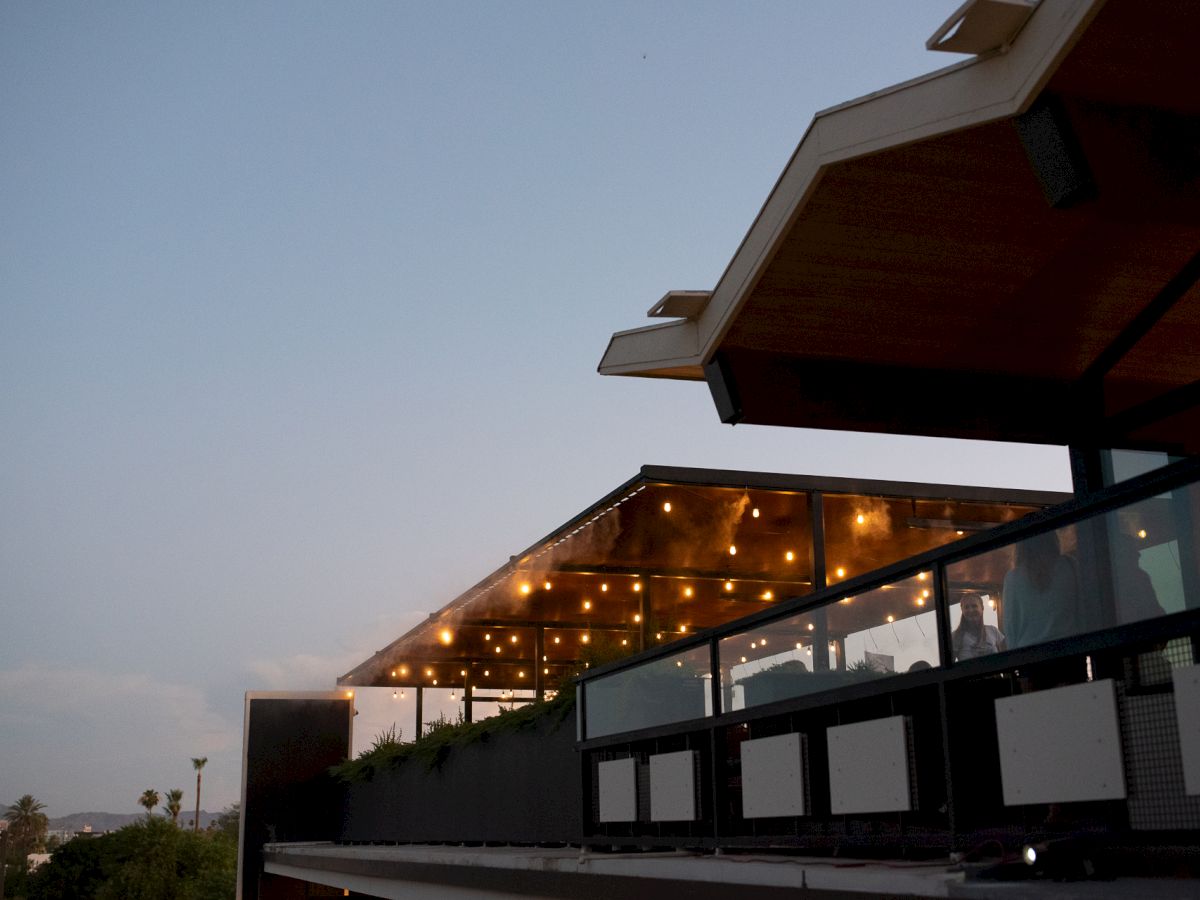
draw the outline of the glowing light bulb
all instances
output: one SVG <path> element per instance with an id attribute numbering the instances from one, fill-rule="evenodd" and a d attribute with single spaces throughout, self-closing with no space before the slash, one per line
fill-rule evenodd
<path id="1" fill-rule="evenodd" d="M 456 700 L 456 695 L 455 691 L 452 690 L 450 694 L 450 698 L 451 702 Z"/>
<path id="2" fill-rule="evenodd" d="M 745 663 L 747 662 L 747 658 L 744 656 L 743 655 L 740 659 L 741 663 Z"/>
<path id="3" fill-rule="evenodd" d="M 443 629 L 439 636 L 442 643 L 446 645 L 452 644 L 453 636 L 449 629 Z"/>
<path id="4" fill-rule="evenodd" d="M 687 633 L 688 627 L 687 625 L 681 625 L 679 629 L 681 634 L 682 633 Z"/>
<path id="5" fill-rule="evenodd" d="M 996 607 L 996 602 L 993 598 L 988 600 L 989 608 L 995 611 Z"/>
<path id="6" fill-rule="evenodd" d="M 928 572 L 922 572 L 917 575 L 918 580 L 923 581 L 928 577 Z"/>
<path id="7" fill-rule="evenodd" d="M 497 645 L 495 648 L 495 652 L 498 654 L 502 652 L 502 650 L 501 646 Z"/>
<path id="8" fill-rule="evenodd" d="M 683 593 L 686 598 L 690 598 L 693 596 L 694 592 L 693 588 L 689 586 L 684 589 Z"/>
<path id="9" fill-rule="evenodd" d="M 757 643 L 753 641 L 752 641 L 750 645 L 751 649 L 756 649 L 757 647 Z"/>
<path id="10" fill-rule="evenodd" d="M 915 600 L 917 605 L 922 607 L 925 605 L 926 601 L 924 597 L 919 597 Z"/>
<path id="11" fill-rule="evenodd" d="M 484 637 L 485 641 L 490 641 L 491 639 L 491 634 L 489 633 L 485 633 Z"/>
<path id="12" fill-rule="evenodd" d="M 354 694 L 353 690 L 349 690 L 345 692 L 345 696 L 348 698 L 353 698 Z"/>
<path id="13" fill-rule="evenodd" d="M 639 614 L 634 614 L 633 619 L 634 623 L 640 623 L 641 621 L 641 615 Z"/>
<path id="14" fill-rule="evenodd" d="M 427 677 L 431 677 L 433 673 L 431 669 L 426 669 L 425 672 L 425 676 Z"/>
<path id="15" fill-rule="evenodd" d="M 556 636 L 553 640 L 554 644 L 560 644 L 561 640 L 560 636 Z"/>
<path id="16" fill-rule="evenodd" d="M 516 634 L 512 634 L 510 638 L 511 643 L 516 644 L 518 641 L 518 637 Z"/>
<path id="17" fill-rule="evenodd" d="M 402 676 L 406 676 L 408 673 L 408 667 L 406 666 L 401 666 L 400 668 L 400 672 Z"/>
<path id="18" fill-rule="evenodd" d="M 1138 538 L 1142 539 L 1146 539 L 1147 535 L 1147 531 L 1144 529 L 1140 529 L 1137 533 Z"/>
<path id="19" fill-rule="evenodd" d="M 756 507 L 752 509 L 752 518 L 760 518 L 760 510 Z"/>
<path id="20" fill-rule="evenodd" d="M 544 662 L 548 659 L 547 655 L 544 654 L 542 658 Z"/>
<path id="21" fill-rule="evenodd" d="M 728 551 L 729 555 L 733 556 L 737 554 L 737 549 L 735 545 L 730 545 Z"/>
<path id="22" fill-rule="evenodd" d="M 769 601 L 773 599 L 773 592 L 770 590 L 766 590 L 762 596 L 764 600 Z"/>
<path id="23" fill-rule="evenodd" d="M 393 699 L 396 699 L 398 695 L 398 693 L 395 689 L 392 694 Z"/>
<path id="24" fill-rule="evenodd" d="M 432 685 L 435 686 L 438 684 L 438 680 L 433 678 Z"/>
<path id="25" fill-rule="evenodd" d="M 856 523 L 860 525 L 865 524 L 865 515 L 860 513 L 856 517 Z"/>
<path id="26" fill-rule="evenodd" d="M 802 649 L 802 643 L 798 641 L 795 645 L 795 649 L 799 650 Z"/>
<path id="27" fill-rule="evenodd" d="M 526 595 L 530 593 L 533 587 L 528 583 L 522 583 L 520 587 L 520 592 Z"/>
<path id="28" fill-rule="evenodd" d="M 581 639 L 583 643 L 589 643 L 590 641 L 590 635 L 585 633 L 582 637 Z"/>
<path id="29" fill-rule="evenodd" d="M 794 552 L 789 550 L 785 554 L 785 560 L 789 562 L 794 561 L 795 557 Z"/>
<path id="30" fill-rule="evenodd" d="M 963 530 L 956 530 L 956 532 L 955 532 L 957 536 L 961 536 L 965 534 Z"/>
<path id="31" fill-rule="evenodd" d="M 724 587 L 727 592 L 731 592 L 734 586 L 732 581 L 725 581 Z"/>
<path id="32" fill-rule="evenodd" d="M 405 691 L 401 689 L 400 694 L 400 699 L 404 699 L 405 697 Z"/>
<path id="33" fill-rule="evenodd" d="M 810 622 L 807 626 L 807 630 L 811 631 L 815 630 L 815 624 Z"/>
<path id="34" fill-rule="evenodd" d="M 548 591 L 552 589 L 552 583 L 549 581 L 545 581 L 543 585 L 544 590 Z"/>
<path id="35" fill-rule="evenodd" d="M 846 574 L 846 571 L 844 567 L 837 567 L 835 571 L 836 577 L 840 578 L 844 578 Z"/>
<path id="36" fill-rule="evenodd" d="M 894 622 L 894 616 L 889 614 L 886 618 L 886 622 L 890 623 Z"/>
<path id="37" fill-rule="evenodd" d="M 922 590 L 921 596 L 926 599 L 930 597 L 930 591 L 927 589 L 923 589 L 925 590 Z"/>
<path id="38" fill-rule="evenodd" d="M 642 586 L 640 582 L 635 582 L 632 589 L 636 592 L 640 592 L 642 590 Z"/>
<path id="39" fill-rule="evenodd" d="M 460 671 L 460 675 L 463 677 L 467 676 L 467 672 L 465 669 L 461 670 Z"/>
<path id="40" fill-rule="evenodd" d="M 590 610 L 592 606 L 590 599 L 583 602 L 583 608 L 586 610 Z"/>
<path id="41" fill-rule="evenodd" d="M 544 674 L 548 674 L 549 672 L 548 666 L 547 668 L 544 668 L 543 673 Z"/>
<path id="42" fill-rule="evenodd" d="M 522 670 L 518 672 L 518 677 L 520 678 L 524 678 L 526 673 Z"/>
<path id="43" fill-rule="evenodd" d="M 621 645 L 623 646 L 627 646 L 628 642 L 626 638 L 621 640 Z"/>
<path id="44" fill-rule="evenodd" d="M 768 643 L 767 642 L 765 638 L 761 638 L 759 641 L 760 646 L 764 646 Z"/>
<path id="45" fill-rule="evenodd" d="M 661 632 L 660 632 L 656 634 L 656 640 L 662 640 L 663 636 Z"/>
<path id="46" fill-rule="evenodd" d="M 490 671 L 486 669 L 485 668 L 484 673 L 483 673 L 485 677 L 490 677 Z"/>
<path id="47" fill-rule="evenodd" d="M 671 512 L 672 508 L 672 503 L 668 501 L 664 502 L 662 507 L 664 512 Z"/>
<path id="48" fill-rule="evenodd" d="M 608 591 L 608 587 L 607 583 L 602 583 L 600 586 L 600 590 L 603 592 L 607 592 Z"/>
<path id="49" fill-rule="evenodd" d="M 397 676 L 397 672 L 394 670 L 392 670 L 391 675 L 393 678 Z"/>

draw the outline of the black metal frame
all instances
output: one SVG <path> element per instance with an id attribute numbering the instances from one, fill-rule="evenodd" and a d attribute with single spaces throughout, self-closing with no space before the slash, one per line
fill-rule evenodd
<path id="1" fill-rule="evenodd" d="M 691 846 L 754 845 L 757 839 L 723 831 L 719 799 L 722 788 L 716 762 L 726 730 L 774 717 L 810 713 L 876 698 L 896 697 L 924 687 L 935 686 L 940 714 L 945 790 L 946 834 L 930 840 L 953 841 L 957 828 L 947 709 L 947 690 L 983 677 L 1009 675 L 1019 668 L 1125 649 L 1192 634 L 1194 643 L 1200 627 L 1200 609 L 1188 609 L 1163 617 L 1125 624 L 990 656 L 955 663 L 950 647 L 947 566 L 1023 539 L 1102 516 L 1109 512 L 1200 481 L 1200 459 L 1187 459 L 1100 491 L 1067 502 L 876 571 L 779 603 L 774 607 L 592 670 L 578 678 L 582 731 L 577 746 L 583 758 L 583 810 L 589 810 L 591 794 L 589 758 L 596 752 L 659 741 L 684 734 L 707 734 L 711 808 L 711 836 L 632 835 L 613 842 L 652 846 Z M 721 712 L 721 687 L 715 673 L 709 687 L 714 715 L 590 739 L 586 731 L 587 684 L 591 681 L 707 645 L 712 673 L 720 672 L 719 646 L 721 639 L 761 625 L 825 606 L 845 596 L 865 592 L 924 571 L 932 572 L 941 666 L 727 712 Z M 608 835 L 594 835 L 596 842 L 608 842 Z"/>

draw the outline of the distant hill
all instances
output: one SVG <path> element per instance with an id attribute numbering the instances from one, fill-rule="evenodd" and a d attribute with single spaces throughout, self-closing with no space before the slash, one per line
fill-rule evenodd
<path id="1" fill-rule="evenodd" d="M 82 831 L 85 825 L 91 825 L 94 832 L 103 832 L 116 830 L 134 822 L 146 818 L 144 813 L 117 814 L 102 812 L 83 812 L 49 819 L 48 828 L 52 831 Z M 200 810 L 200 827 L 205 828 L 215 819 L 218 814 Z M 194 810 L 185 810 L 180 816 L 180 824 L 186 826 L 193 818 Z"/>

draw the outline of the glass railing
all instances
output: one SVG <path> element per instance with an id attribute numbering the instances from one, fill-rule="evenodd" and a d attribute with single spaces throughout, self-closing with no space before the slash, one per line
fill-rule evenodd
<path id="1" fill-rule="evenodd" d="M 1089 504 L 1077 500 L 1027 526 L 1015 524 L 993 535 L 983 534 L 964 545 L 934 551 L 880 573 L 793 603 L 776 617 L 755 616 L 753 625 L 723 627 L 692 648 L 634 664 L 584 680 L 586 739 L 712 716 L 712 677 L 719 679 L 719 714 L 985 657 L 1001 659 L 1004 653 L 1047 644 L 1047 656 L 1068 652 L 1049 643 L 1200 607 L 1200 499 L 1199 468 L 1194 461 L 1174 467 L 1187 476 L 1156 474 L 1130 486 L 1113 488 Z M 1163 481 L 1170 489 L 1148 496 Z"/>

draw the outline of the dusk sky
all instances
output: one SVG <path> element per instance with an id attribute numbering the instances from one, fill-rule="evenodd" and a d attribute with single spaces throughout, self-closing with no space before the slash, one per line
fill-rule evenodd
<path id="1" fill-rule="evenodd" d="M 244 691 L 322 688 L 648 463 L 1068 490 L 1065 449 L 721 425 L 703 384 L 599 377 L 595 369 L 611 332 L 648 323 L 643 314 L 666 290 L 713 287 L 816 111 L 958 61 L 924 49 L 924 41 L 961 1 L 688 2 L 334 3 L 2 3 L 0 18 L 0 808 L 31 792 L 53 817 L 79 811 L 135 812 L 143 789 L 194 788 L 190 757 L 208 755 L 203 806 L 214 811 L 238 800 Z"/>

